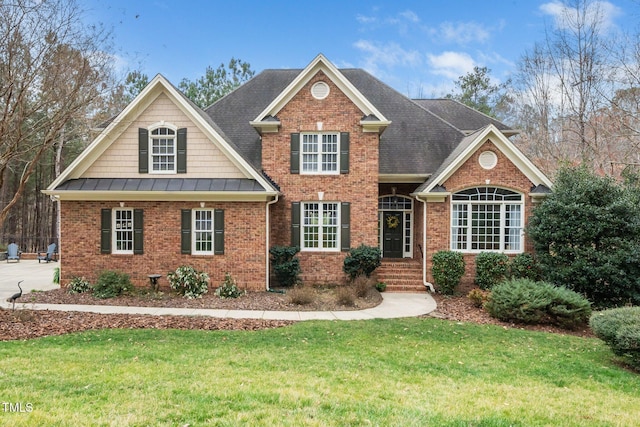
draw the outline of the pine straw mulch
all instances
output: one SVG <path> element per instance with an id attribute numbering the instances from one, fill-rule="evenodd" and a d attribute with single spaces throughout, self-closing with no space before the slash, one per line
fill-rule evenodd
<path id="1" fill-rule="evenodd" d="M 159 294 L 147 293 L 102 300 L 87 294 L 69 294 L 63 289 L 25 294 L 16 306 L 15 312 L 9 309 L 0 309 L 0 340 L 18 340 L 90 330 L 109 328 L 120 328 L 137 329 L 144 328 L 167 329 L 236 330 L 255 330 L 287 326 L 295 322 L 275 320 L 216 318 L 197 316 L 167 316 L 116 314 L 104 314 L 69 311 L 31 310 L 28 304 L 64 304 L 136 306 L 252 310 L 306 311 L 359 310 L 378 305 L 382 299 L 379 293 L 373 289 L 365 298 L 358 298 L 352 307 L 338 304 L 332 288 L 316 288 L 312 303 L 305 305 L 292 304 L 286 295 L 278 293 L 259 292 L 249 293 L 237 299 L 221 299 L 209 293 L 198 299 L 184 299 L 167 291 Z M 474 306 L 466 296 L 451 297 L 433 294 L 438 309 L 427 316 L 456 321 L 498 325 L 507 328 L 515 328 L 585 337 L 595 337 L 586 324 L 574 330 L 568 330 L 549 325 L 521 325 L 500 321 L 489 316 L 487 312 Z"/>

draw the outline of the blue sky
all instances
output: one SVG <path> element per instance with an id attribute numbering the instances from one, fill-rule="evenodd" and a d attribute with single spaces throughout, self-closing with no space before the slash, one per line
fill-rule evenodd
<path id="1" fill-rule="evenodd" d="M 438 97 L 450 92 L 457 77 L 471 71 L 475 65 L 489 67 L 496 82 L 504 81 L 512 74 L 521 55 L 536 42 L 544 41 L 545 24 L 554 25 L 562 7 L 555 0 L 494 0 L 490 2 L 475 0 L 360 1 L 356 0 L 292 1 L 194 0 L 83 0 L 87 22 L 100 22 L 113 31 L 117 62 L 121 70 L 139 69 L 151 77 L 160 72 L 176 85 L 184 77 L 194 80 L 203 74 L 207 66 L 216 67 L 234 57 L 250 63 L 255 72 L 272 68 L 303 68 L 320 52 L 337 66 L 363 68 L 399 91 L 409 96 Z M 640 13 L 640 4 L 634 0 L 605 0 L 598 2 L 609 31 L 635 31 Z"/>

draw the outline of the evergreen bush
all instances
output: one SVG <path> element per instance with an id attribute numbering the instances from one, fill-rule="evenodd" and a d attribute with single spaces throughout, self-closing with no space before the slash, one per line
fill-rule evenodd
<path id="1" fill-rule="evenodd" d="M 488 299 L 484 306 L 491 316 L 504 321 L 531 324 L 551 324 L 566 328 L 574 328 L 588 321 L 591 311 L 591 306 L 589 301 L 579 294 L 563 287 L 558 287 L 546 282 L 536 282 L 532 280 L 522 278 L 520 279 L 511 279 L 494 286 Z"/>
<path id="2" fill-rule="evenodd" d="M 122 272 L 111 270 L 104 270 L 99 276 L 93 288 L 93 295 L 97 298 L 103 299 L 116 297 L 130 292 L 133 290 L 133 286 L 131 282 L 128 274 Z"/>
<path id="3" fill-rule="evenodd" d="M 606 343 L 616 355 L 623 357 L 628 363 L 638 369 L 640 369 L 640 307 L 622 307 L 594 313 L 590 319 L 589 324 L 595 335 Z"/>
<path id="4" fill-rule="evenodd" d="M 435 252 L 432 261 L 432 273 L 435 284 L 440 292 L 445 295 L 453 295 L 465 271 L 465 265 L 463 255 L 459 252 L 446 250 Z"/>
<path id="5" fill-rule="evenodd" d="M 274 273 L 280 286 L 290 287 L 295 285 L 300 282 L 299 276 L 301 272 L 300 262 L 296 255 L 300 250 L 300 247 L 282 246 L 274 246 L 269 250 L 271 257 L 271 261 Z"/>
<path id="6" fill-rule="evenodd" d="M 89 282 L 83 277 L 74 277 L 67 286 L 67 292 L 71 294 L 84 293 L 92 290 L 91 286 Z"/>
<path id="7" fill-rule="evenodd" d="M 509 274 L 510 278 L 527 278 L 536 281 L 540 279 L 540 273 L 539 268 L 533 256 L 528 253 L 522 253 L 514 256 L 509 262 Z"/>
<path id="8" fill-rule="evenodd" d="M 494 252 L 480 252 L 475 259 L 476 268 L 475 277 L 475 282 L 477 286 L 484 290 L 489 290 L 502 281 L 507 277 L 509 262 L 508 256 L 502 253 Z"/>
<path id="9" fill-rule="evenodd" d="M 245 291 L 239 289 L 236 282 L 229 273 L 225 273 L 225 278 L 221 286 L 215 291 L 215 295 L 216 295 L 223 299 L 228 298 L 237 298 L 245 294 Z"/>
<path id="10" fill-rule="evenodd" d="M 379 248 L 362 244 L 356 248 L 352 248 L 344 260 L 343 270 L 349 277 L 352 280 L 361 275 L 369 277 L 381 263 L 381 252 Z"/>
<path id="11" fill-rule="evenodd" d="M 199 298 L 208 291 L 209 275 L 205 272 L 199 272 L 190 266 L 179 266 L 174 272 L 170 272 L 167 276 L 171 289 L 186 298 Z"/>

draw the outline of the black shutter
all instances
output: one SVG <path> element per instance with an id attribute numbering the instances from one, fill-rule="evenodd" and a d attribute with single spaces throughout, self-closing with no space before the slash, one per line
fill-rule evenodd
<path id="1" fill-rule="evenodd" d="M 290 174 L 300 174 L 300 133 L 291 133 L 290 138 L 291 136 L 290 153 Z"/>
<path id="2" fill-rule="evenodd" d="M 187 158 L 186 154 L 187 150 L 187 128 L 180 128 L 177 132 L 177 173 L 187 173 Z"/>
<path id="3" fill-rule="evenodd" d="M 224 209 L 214 209 L 214 254 L 224 254 Z"/>
<path id="4" fill-rule="evenodd" d="M 149 141 L 148 130 L 143 128 L 139 128 L 139 173 L 149 173 L 149 165 L 148 167 L 149 159 L 149 151 L 148 153 Z"/>
<path id="5" fill-rule="evenodd" d="M 301 202 L 292 202 L 291 207 L 291 246 L 296 247 L 301 247 L 300 235 L 301 231 L 300 229 L 301 207 Z"/>
<path id="6" fill-rule="evenodd" d="M 143 241 L 144 243 L 143 234 L 143 209 L 134 209 L 133 224 L 134 228 L 133 245 L 134 254 L 143 254 Z"/>
<path id="7" fill-rule="evenodd" d="M 192 211 L 189 209 L 181 209 L 181 254 L 191 254 L 191 217 Z"/>
<path id="8" fill-rule="evenodd" d="M 341 205 L 341 251 L 349 251 L 350 249 L 350 202 L 342 202 Z"/>
<path id="9" fill-rule="evenodd" d="M 350 134 L 347 132 L 342 132 L 340 135 L 340 173 L 345 174 L 349 173 L 349 156 Z"/>
<path id="10" fill-rule="evenodd" d="M 111 253 L 111 241 L 112 209 L 101 209 L 101 244 L 100 249 L 101 253 L 106 254 Z"/>

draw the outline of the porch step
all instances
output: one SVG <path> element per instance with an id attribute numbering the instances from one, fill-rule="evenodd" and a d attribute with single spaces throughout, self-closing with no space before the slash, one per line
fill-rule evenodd
<path id="1" fill-rule="evenodd" d="M 377 280 L 387 284 L 386 291 L 391 292 L 426 292 L 427 288 L 423 285 L 422 276 L 422 262 L 414 260 L 383 260 L 381 265 L 377 268 Z"/>

